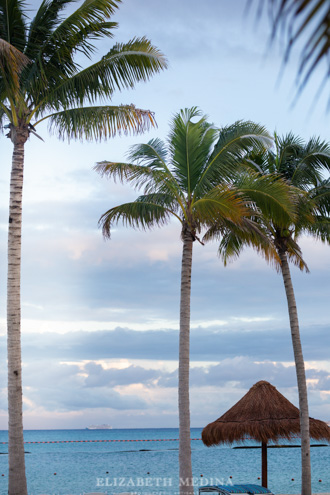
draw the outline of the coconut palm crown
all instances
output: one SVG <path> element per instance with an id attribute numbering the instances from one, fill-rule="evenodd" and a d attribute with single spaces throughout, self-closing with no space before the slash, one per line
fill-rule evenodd
<path id="1" fill-rule="evenodd" d="M 230 260 L 238 257 L 244 247 L 248 244 L 256 250 L 280 272 L 281 268 L 280 253 L 285 253 L 287 259 L 302 270 L 309 271 L 298 243 L 299 238 L 304 235 L 310 235 L 323 242 L 330 243 L 330 222 L 329 218 L 330 206 L 330 179 L 325 177 L 324 172 L 330 171 L 330 144 L 318 138 L 312 138 L 306 143 L 300 138 L 290 133 L 280 138 L 275 132 L 274 137 L 275 150 L 269 149 L 257 155 L 250 155 L 247 164 L 262 175 L 275 174 L 285 180 L 296 196 L 295 207 L 295 213 L 286 224 L 279 225 L 275 219 L 271 210 L 266 214 L 256 216 L 254 220 L 265 235 L 261 237 L 251 237 L 249 231 L 225 231 L 214 226 L 206 235 L 205 240 L 211 239 L 217 232 L 221 241 L 219 247 L 219 253 L 226 264 Z"/>
<path id="2" fill-rule="evenodd" d="M 292 211 L 292 204 L 285 181 L 276 180 L 271 176 L 260 176 L 253 172 L 245 173 L 239 188 L 232 187 L 233 177 L 240 172 L 244 157 L 252 150 L 260 151 L 271 144 L 270 136 L 262 126 L 251 122 L 241 122 L 219 129 L 210 124 L 197 108 L 181 110 L 171 121 L 169 137 L 166 143 L 158 139 L 152 139 L 148 143 L 133 146 L 128 156 L 129 163 L 122 163 L 105 161 L 98 163 L 95 170 L 108 177 L 131 184 L 143 193 L 134 201 L 111 208 L 102 215 L 100 223 L 105 237 L 110 237 L 112 226 L 121 221 L 125 225 L 145 230 L 166 225 L 172 217 L 181 225 L 181 238 L 183 243 L 181 274 L 180 323 L 179 350 L 179 456 L 180 494 L 193 494 L 190 436 L 189 378 L 190 303 L 191 285 L 192 247 L 195 240 L 200 241 L 199 236 L 202 230 L 209 229 L 215 223 L 221 221 L 231 225 L 243 225 L 245 229 L 252 228 L 247 215 L 251 208 L 254 211 L 273 208 L 280 223 L 288 221 Z"/>
<path id="3" fill-rule="evenodd" d="M 41 122 L 48 121 L 50 129 L 60 138 L 77 139 L 105 139 L 121 132 L 139 133 L 155 125 L 153 113 L 148 110 L 141 110 L 132 105 L 111 106 L 111 101 L 114 91 L 134 87 L 137 82 L 146 80 L 166 67 L 167 63 L 162 53 L 145 38 L 135 38 L 123 44 L 119 43 L 107 48 L 107 52 L 100 60 L 92 62 L 95 53 L 94 42 L 98 40 L 110 40 L 118 24 L 110 20 L 122 0 L 85 0 L 73 11 L 74 0 L 43 0 L 33 19 L 29 19 L 28 9 L 23 0 L 0 0 L 0 130 L 8 128 L 7 134 L 14 146 L 11 177 L 8 240 L 8 300 L 7 305 L 8 347 L 8 419 L 9 461 L 8 495 L 27 495 L 25 469 L 22 413 L 22 387 L 20 329 L 21 317 L 20 287 L 21 253 L 22 198 L 25 144 L 30 135 L 40 137 L 36 131 Z M 63 10 L 69 6 L 72 12 L 65 17 Z"/>
<path id="4" fill-rule="evenodd" d="M 262 175 L 272 173 L 284 178 L 296 196 L 295 213 L 287 223 L 279 224 L 270 210 L 249 219 L 259 227 L 252 233 L 235 225 L 232 229 L 214 225 L 207 233 L 207 239 L 220 238 L 219 253 L 225 263 L 230 259 L 237 258 L 245 246 L 251 246 L 278 270 L 282 275 L 287 299 L 299 397 L 300 418 L 302 477 L 302 495 L 311 495 L 311 473 L 308 399 L 305 369 L 300 334 L 298 315 L 289 265 L 289 261 L 302 270 L 309 271 L 298 242 L 303 234 L 330 244 L 330 181 L 323 173 L 330 170 L 330 144 L 317 138 L 312 138 L 306 143 L 291 133 L 281 138 L 275 135 L 275 150 L 268 150 L 250 158 L 249 164 Z"/>
<path id="5" fill-rule="evenodd" d="M 146 81 L 153 75 L 166 67 L 166 61 L 162 53 L 145 38 L 135 38 L 124 44 L 117 43 L 98 61 L 84 67 L 76 59 L 84 56 L 89 64 L 95 52 L 93 41 L 103 38 L 111 39 L 118 24 L 109 20 L 122 0 L 86 0 L 76 10 L 66 17 L 62 14 L 63 9 L 73 4 L 74 0 L 44 0 L 33 18 L 28 25 L 24 2 L 18 0 L 0 1 L 0 125 L 9 121 L 9 137 L 13 139 L 19 128 L 27 139 L 41 121 L 47 120 L 51 129 L 61 138 L 97 139 L 106 138 L 120 131 L 140 132 L 154 124 L 152 112 L 136 109 L 133 105 L 111 106 L 109 103 L 115 91 L 133 87 L 138 81 Z"/>

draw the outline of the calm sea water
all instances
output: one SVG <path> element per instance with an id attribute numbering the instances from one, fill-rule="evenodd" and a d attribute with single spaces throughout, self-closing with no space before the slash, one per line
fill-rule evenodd
<path id="1" fill-rule="evenodd" d="M 57 430 L 25 431 L 25 442 L 56 442 L 65 441 L 65 443 L 26 443 L 26 465 L 29 495 L 77 495 L 86 492 L 106 492 L 110 495 L 115 493 L 134 492 L 138 494 L 171 495 L 177 493 L 178 475 L 178 429 L 115 429 L 113 430 Z M 192 451 L 193 473 L 197 494 L 199 486 L 203 484 L 234 483 L 253 483 L 260 484 L 261 468 L 261 449 L 236 449 L 229 447 L 205 447 L 200 440 L 192 440 Z M 300 493 L 300 448 L 277 448 L 268 450 L 268 467 L 269 487 L 275 493 Z M 330 446 L 322 447 L 311 448 L 313 493 L 330 493 Z M 7 445 L 0 443 L 0 473 L 0 494 L 5 495 L 7 491 L 8 465 Z M 191 439 L 200 438 L 202 429 L 191 429 Z M 7 432 L 0 430 L 0 442 L 7 442 Z M 119 442 L 100 442 L 100 440 L 123 440 Z M 254 441 L 245 445 L 256 445 Z"/>

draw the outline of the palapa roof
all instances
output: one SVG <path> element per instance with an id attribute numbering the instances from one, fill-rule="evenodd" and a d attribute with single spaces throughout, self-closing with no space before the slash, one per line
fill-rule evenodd
<path id="1" fill-rule="evenodd" d="M 300 435 L 300 425 L 299 410 L 272 385 L 266 381 L 259 381 L 230 409 L 218 419 L 205 427 L 202 432 L 202 440 L 205 445 L 209 446 L 221 443 L 229 443 L 241 441 L 248 437 L 260 442 L 276 441 L 281 438 L 291 439 L 293 436 Z M 326 423 L 322 421 L 310 418 L 310 436 L 317 440 L 324 439 L 330 441 L 330 429 Z"/>

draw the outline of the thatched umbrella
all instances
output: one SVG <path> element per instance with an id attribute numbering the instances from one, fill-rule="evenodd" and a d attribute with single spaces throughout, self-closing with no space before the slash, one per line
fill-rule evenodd
<path id="1" fill-rule="evenodd" d="M 259 381 L 230 409 L 218 419 L 205 427 L 202 432 L 202 440 L 205 445 L 210 446 L 225 443 L 230 443 L 242 441 L 248 437 L 262 443 L 262 486 L 267 487 L 267 442 L 272 441 L 276 442 L 281 438 L 289 439 L 300 434 L 300 426 L 299 409 L 288 400 L 272 385 L 265 381 Z M 324 439 L 330 441 L 330 429 L 325 422 L 310 418 L 310 436 L 317 440 Z"/>

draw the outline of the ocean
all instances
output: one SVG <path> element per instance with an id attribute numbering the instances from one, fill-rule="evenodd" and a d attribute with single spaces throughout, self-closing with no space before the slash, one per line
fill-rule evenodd
<path id="1" fill-rule="evenodd" d="M 178 491 L 178 429 L 113 429 L 108 430 L 25 430 L 26 467 L 29 495 L 78 495 L 88 492 L 101 492 L 110 495 L 126 492 L 131 492 L 143 495 L 175 495 Z M 198 487 L 208 484 L 252 483 L 261 484 L 261 449 L 237 449 L 229 446 L 205 447 L 200 439 L 202 430 L 194 427 L 191 431 L 192 445 L 192 458 L 195 493 L 198 494 Z M 275 493 L 300 494 L 300 448 L 270 448 L 268 452 L 268 486 Z M 330 444 L 323 447 L 311 447 L 312 477 L 312 488 L 314 493 L 330 493 Z M 8 460 L 7 432 L 0 430 L 0 495 L 6 495 L 8 478 Z M 245 445 L 250 446 L 257 445 L 252 441 L 247 441 Z M 321 444 L 313 440 L 311 444 Z M 279 442 L 282 446 L 288 442 Z"/>

